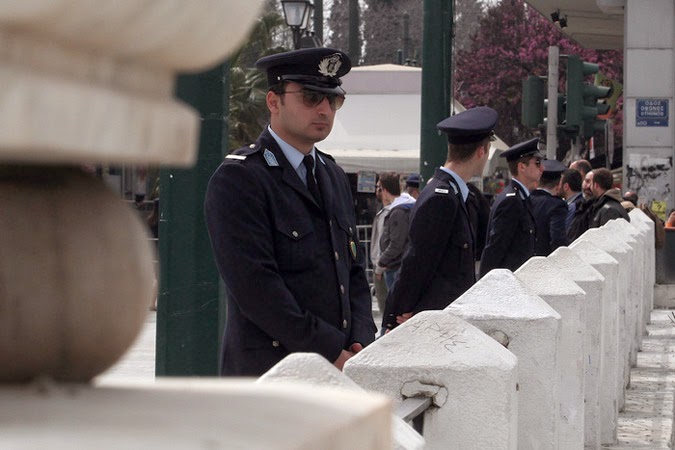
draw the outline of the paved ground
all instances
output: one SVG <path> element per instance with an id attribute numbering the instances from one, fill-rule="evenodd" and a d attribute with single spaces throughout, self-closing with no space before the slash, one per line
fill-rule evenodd
<path id="1" fill-rule="evenodd" d="M 631 382 L 626 394 L 625 411 L 620 414 L 618 434 L 619 441 L 617 445 L 603 447 L 604 449 L 621 450 L 656 449 L 671 449 L 673 434 L 673 415 L 675 392 L 675 326 L 669 318 L 675 310 L 653 310 L 651 316 L 651 323 L 648 327 L 648 335 L 643 338 L 642 351 L 638 353 L 637 367 L 631 369 Z"/>
<path id="2" fill-rule="evenodd" d="M 641 450 L 645 449 L 664 450 L 671 448 L 673 429 L 673 414 L 675 395 L 675 326 L 668 318 L 675 310 L 670 310 L 654 310 L 651 315 L 651 323 L 648 327 L 648 334 L 643 340 L 643 349 L 638 355 L 638 365 L 631 370 L 631 386 L 627 389 L 625 411 L 619 416 L 618 444 L 602 447 L 607 450 Z M 150 312 L 145 326 L 136 343 L 118 363 L 95 380 L 97 384 L 105 384 L 111 382 L 153 380 L 154 373 L 156 313 Z M 378 326 L 381 320 L 376 305 L 373 310 Z"/>

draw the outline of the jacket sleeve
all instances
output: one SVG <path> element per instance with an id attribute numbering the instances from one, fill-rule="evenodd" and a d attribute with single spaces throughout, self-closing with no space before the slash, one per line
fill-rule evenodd
<path id="1" fill-rule="evenodd" d="M 481 260 L 480 269 L 480 276 L 482 277 L 491 270 L 495 268 L 503 267 L 503 263 L 509 247 L 519 225 L 519 215 L 527 213 L 525 209 L 518 206 L 515 202 L 520 202 L 521 200 L 515 196 L 506 198 L 497 205 L 492 216 L 488 231 L 489 234 L 486 239 L 486 243 Z"/>
<path id="2" fill-rule="evenodd" d="M 205 202 L 205 216 L 218 269 L 234 301 L 244 317 L 270 336 L 275 338 L 290 352 L 313 352 L 321 354 L 330 361 L 336 360 L 345 345 L 345 337 L 339 330 L 299 306 L 280 274 L 274 254 L 272 230 L 274 226 L 265 202 L 264 188 L 250 168 L 236 163 L 221 166 L 212 177 L 207 190 Z"/>
<path id="3" fill-rule="evenodd" d="M 567 205 L 563 200 L 557 202 L 551 213 L 549 229 L 550 231 L 550 247 L 552 251 L 561 246 L 565 246 L 569 243 L 566 232 L 566 222 L 568 211 Z"/>

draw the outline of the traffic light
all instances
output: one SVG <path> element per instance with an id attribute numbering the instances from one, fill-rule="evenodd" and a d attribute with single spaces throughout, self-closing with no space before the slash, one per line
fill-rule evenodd
<path id="1" fill-rule="evenodd" d="M 599 68 L 597 64 L 581 61 L 578 55 L 569 55 L 567 62 L 567 96 L 565 116 L 565 128 L 579 132 L 583 131 L 583 135 L 587 138 L 591 137 L 594 131 L 605 125 L 601 120 L 598 124 L 597 115 L 607 113 L 605 106 L 598 107 L 598 100 L 609 96 L 610 87 L 598 86 L 584 82 L 587 76 L 598 73 Z"/>
<path id="2" fill-rule="evenodd" d="M 531 128 L 537 128 L 544 123 L 545 89 L 545 84 L 543 79 L 537 76 L 531 75 L 525 80 L 523 80 L 523 89 L 521 111 L 521 121 L 524 126 Z"/>

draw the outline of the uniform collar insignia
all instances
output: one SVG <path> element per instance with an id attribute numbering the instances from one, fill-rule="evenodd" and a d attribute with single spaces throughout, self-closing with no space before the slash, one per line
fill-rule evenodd
<path id="1" fill-rule="evenodd" d="M 318 70 L 320 74 L 325 76 L 334 77 L 337 73 L 342 64 L 340 53 L 336 53 L 321 60 L 318 66 Z"/>
<path id="2" fill-rule="evenodd" d="M 268 165 L 268 166 L 272 167 L 279 166 L 279 164 L 275 156 L 269 149 L 265 149 L 263 155 Z"/>

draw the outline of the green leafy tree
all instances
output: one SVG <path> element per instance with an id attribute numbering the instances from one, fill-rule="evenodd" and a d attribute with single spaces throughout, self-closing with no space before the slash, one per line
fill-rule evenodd
<path id="1" fill-rule="evenodd" d="M 275 1 L 269 1 L 264 13 L 257 21 L 244 45 L 230 59 L 230 109 L 228 118 L 230 130 L 230 148 L 235 149 L 249 143 L 253 142 L 267 122 L 269 117 L 265 102 L 267 90 L 267 81 L 264 73 L 255 68 L 254 64 L 256 60 L 263 56 L 288 50 L 285 46 L 288 41 L 287 30 L 283 16 L 278 11 Z"/>
<path id="2" fill-rule="evenodd" d="M 533 131 L 522 127 L 520 123 L 522 92 L 522 80 L 529 75 L 547 76 L 548 67 L 548 46 L 560 47 L 560 55 L 577 54 L 585 61 L 598 63 L 603 74 L 622 83 L 622 53 L 616 50 L 600 51 L 585 49 L 565 36 L 557 27 L 533 9 L 528 7 L 520 0 L 503 0 L 488 9 L 482 19 L 469 49 L 459 51 L 455 66 L 455 97 L 467 108 L 479 105 L 489 105 L 501 114 L 496 132 L 506 143 L 514 144 L 533 135 Z M 564 91 L 565 82 L 564 63 L 561 61 L 560 92 Z M 615 141 L 620 144 L 621 127 L 618 123 Z M 560 159 L 566 149 L 561 147 Z"/>

